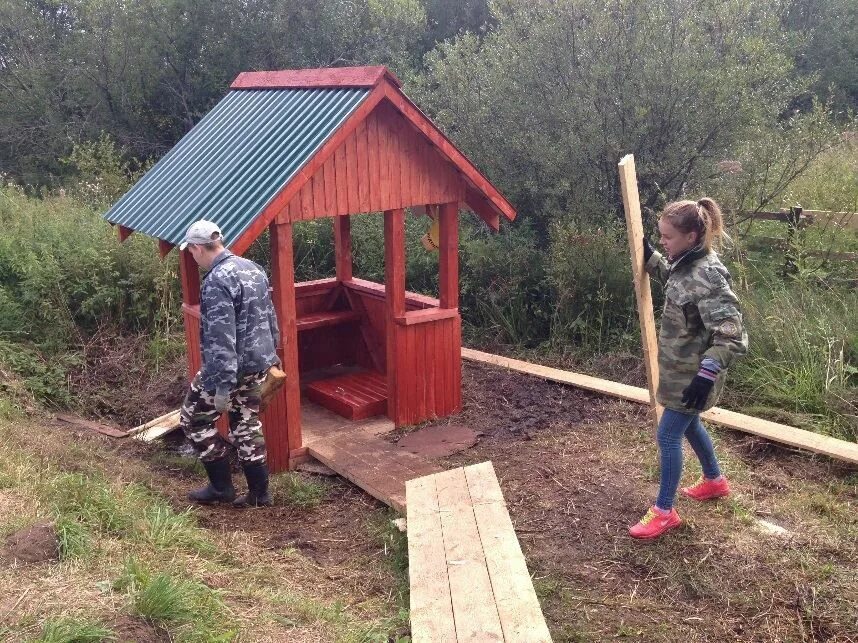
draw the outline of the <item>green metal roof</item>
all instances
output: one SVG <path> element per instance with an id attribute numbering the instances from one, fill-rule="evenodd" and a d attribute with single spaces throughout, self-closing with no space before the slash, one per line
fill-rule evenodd
<path id="1" fill-rule="evenodd" d="M 371 87 L 325 89 L 248 89 L 232 90 L 104 215 L 109 222 L 176 244 L 180 242 L 190 224 L 199 219 L 211 220 L 219 225 L 228 244 L 235 242 L 270 202 L 368 95 Z"/>

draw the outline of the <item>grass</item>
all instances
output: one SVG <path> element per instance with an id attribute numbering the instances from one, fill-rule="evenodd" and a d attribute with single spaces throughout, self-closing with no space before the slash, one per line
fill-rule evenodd
<path id="1" fill-rule="evenodd" d="M 751 343 L 749 355 L 738 362 L 733 370 L 735 391 L 728 393 L 732 400 L 751 412 L 851 441 L 858 440 L 858 321 L 855 312 L 858 308 L 858 294 L 772 286 L 766 291 L 745 297 L 743 308 Z"/>
<path id="2" fill-rule="evenodd" d="M 87 558 L 93 554 L 93 543 L 92 534 L 86 526 L 74 519 L 66 516 L 59 518 L 55 523 L 59 548 L 60 560 L 67 561 Z"/>
<path id="3" fill-rule="evenodd" d="M 323 500 L 328 491 L 328 485 L 295 472 L 291 472 L 273 477 L 270 482 L 270 486 L 275 502 L 291 505 L 297 508 L 310 509 L 319 505 Z"/>
<path id="4" fill-rule="evenodd" d="M 34 643 L 96 643 L 108 640 L 116 640 L 114 633 L 102 625 L 86 620 L 79 620 L 72 618 L 62 618 L 46 622 L 40 637 L 34 640 Z"/>
<path id="5" fill-rule="evenodd" d="M 203 554 L 213 554 L 216 550 L 211 541 L 204 536 L 204 532 L 198 527 L 195 514 L 190 509 L 183 512 L 177 513 L 165 503 L 155 500 L 145 509 L 141 526 L 141 534 L 145 541 L 157 549 L 166 550 L 179 548 Z"/>
<path id="6" fill-rule="evenodd" d="M 174 641 L 203 642 L 268 639 L 277 640 L 386 641 L 406 619 L 398 602 L 378 599 L 355 601 L 347 598 L 348 592 L 320 574 L 318 566 L 297 552 L 288 556 L 273 552 L 244 532 L 200 528 L 195 511 L 176 510 L 167 500 L 149 488 L 163 483 L 163 475 L 149 469 L 142 461 L 118 460 L 96 436 L 80 444 L 64 441 L 67 433 L 40 426 L 38 417 L 19 422 L 0 421 L 0 476 L 11 485 L 0 493 L 0 535 L 11 533 L 37 520 L 50 519 L 57 525 L 61 561 L 32 568 L 0 569 L 0 614 L 20 599 L 20 606 L 0 628 L 0 640 L 57 641 L 110 640 L 110 623 L 117 618 L 137 619 Z M 297 511 L 319 505 L 329 486 L 295 476 L 274 476 L 274 482 L 284 477 L 278 503 L 290 498 Z M 382 569 L 364 569 L 347 562 L 340 572 L 359 586 L 359 578 L 390 573 Z M 287 599 L 282 593 L 284 584 L 290 588 Z"/>
<path id="7" fill-rule="evenodd" d="M 206 473 L 202 464 L 197 457 L 191 457 L 183 456 L 173 452 L 162 450 L 155 450 L 150 457 L 150 461 L 154 464 L 173 470 L 180 470 L 198 476 L 205 477 Z"/>
<path id="8" fill-rule="evenodd" d="M 407 535 L 401 531 L 392 521 L 400 516 L 390 508 L 374 513 L 368 523 L 368 527 L 374 538 L 380 542 L 383 547 L 384 562 L 391 571 L 396 581 L 396 593 L 398 602 L 402 607 L 407 608 L 409 600 L 408 551 L 408 544 Z"/>

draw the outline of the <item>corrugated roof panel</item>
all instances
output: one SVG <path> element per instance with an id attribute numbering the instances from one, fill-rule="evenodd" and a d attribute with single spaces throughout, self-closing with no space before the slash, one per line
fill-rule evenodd
<path id="1" fill-rule="evenodd" d="M 235 242 L 269 203 L 367 96 L 370 88 L 351 89 L 310 89 L 232 90 L 104 215 L 107 220 L 175 244 L 179 243 L 190 224 L 199 219 L 210 219 L 219 225 L 228 243 Z"/>

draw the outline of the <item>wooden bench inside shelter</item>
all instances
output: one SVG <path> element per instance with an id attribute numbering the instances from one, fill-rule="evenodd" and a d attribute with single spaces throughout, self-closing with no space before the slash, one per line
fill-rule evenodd
<path id="1" fill-rule="evenodd" d="M 551 638 L 546 624 L 491 461 L 409 480 L 406 485 L 412 640 L 416 643 L 486 642 L 490 641 L 522 643 L 549 642 Z"/>

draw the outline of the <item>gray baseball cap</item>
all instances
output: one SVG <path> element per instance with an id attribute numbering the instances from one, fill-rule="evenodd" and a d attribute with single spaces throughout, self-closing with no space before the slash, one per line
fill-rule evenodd
<path id="1" fill-rule="evenodd" d="M 199 220 L 191 225 L 179 246 L 179 250 L 185 250 L 188 244 L 202 245 L 214 241 L 223 241 L 221 230 L 215 223 L 205 220 Z"/>

